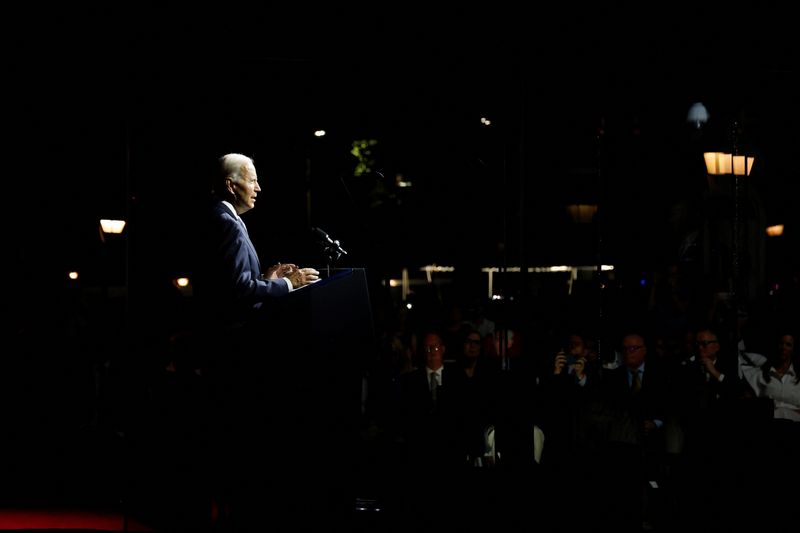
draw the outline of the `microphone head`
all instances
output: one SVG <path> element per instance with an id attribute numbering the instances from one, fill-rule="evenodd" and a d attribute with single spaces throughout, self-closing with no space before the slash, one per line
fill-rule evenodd
<path id="1" fill-rule="evenodd" d="M 317 238 L 327 243 L 333 243 L 332 239 L 328 235 L 328 234 L 321 229 L 317 227 L 312 227 L 311 230 L 312 234 Z"/>

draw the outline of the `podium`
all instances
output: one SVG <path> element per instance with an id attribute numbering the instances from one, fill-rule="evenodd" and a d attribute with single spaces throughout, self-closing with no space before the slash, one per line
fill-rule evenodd
<path id="1" fill-rule="evenodd" d="M 254 326 L 251 339 L 251 352 L 267 359 L 260 365 L 266 378 L 261 385 L 267 387 L 265 407 L 271 410 L 269 431 L 277 444 L 274 471 L 297 500 L 288 502 L 287 509 L 303 512 L 348 510 L 353 501 L 352 472 L 357 460 L 362 398 L 362 380 L 366 361 L 375 355 L 376 342 L 366 275 L 363 268 L 333 269 L 330 275 L 313 284 L 307 285 L 271 302 Z"/>
<path id="2" fill-rule="evenodd" d="M 281 371 L 299 374 L 296 383 L 313 399 L 327 399 L 325 409 L 340 414 L 360 415 L 361 405 L 361 384 L 364 362 L 375 354 L 376 344 L 365 269 L 336 269 L 329 277 L 303 287 L 275 300 L 265 311 L 265 323 L 257 328 L 256 337 L 257 346 L 292 354 L 288 357 L 280 357 L 276 363 Z M 293 386 L 284 391 L 297 400 L 301 400 Z M 337 409 L 331 409 L 330 400 L 337 402 Z"/>

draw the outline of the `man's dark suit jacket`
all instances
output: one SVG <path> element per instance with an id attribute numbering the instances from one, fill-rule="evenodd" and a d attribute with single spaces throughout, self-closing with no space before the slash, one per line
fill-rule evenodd
<path id="1" fill-rule="evenodd" d="M 464 441 L 463 428 L 465 378 L 462 368 L 453 368 L 446 365 L 442 371 L 442 382 L 437 391 L 437 403 L 432 401 L 426 369 L 422 367 L 401 376 L 400 380 L 401 408 L 401 430 L 406 441 L 409 466 L 423 468 L 432 463 L 447 467 L 458 466 L 465 462 L 466 452 Z"/>
<path id="2" fill-rule="evenodd" d="M 641 391 L 636 394 L 632 393 L 629 381 L 629 369 L 624 365 L 609 371 L 604 376 L 602 386 L 603 400 L 615 418 L 612 428 L 613 440 L 632 443 L 637 442 L 641 444 L 643 423 L 646 420 L 659 420 L 666 422 L 668 414 L 667 392 L 668 378 L 663 368 L 654 362 L 647 362 L 642 377 Z M 663 431 L 659 430 L 648 437 L 644 443 L 646 447 L 658 447 L 663 437 Z M 632 423 L 632 427 L 626 427 L 627 422 Z"/>
<path id="3" fill-rule="evenodd" d="M 743 392 L 742 382 L 738 377 L 737 360 L 728 352 L 721 351 L 717 356 L 715 368 L 725 376 L 721 383 L 711 376 L 707 378 L 703 365 L 698 360 L 682 362 L 678 369 L 674 396 L 680 423 L 685 435 L 687 452 L 702 453 L 712 457 L 720 455 L 733 448 L 729 445 L 733 432 L 741 425 L 738 400 Z"/>
<path id="4" fill-rule="evenodd" d="M 267 280 L 262 278 L 262 271 L 260 261 L 243 223 L 222 201 L 217 200 L 212 203 L 206 222 L 205 241 L 199 243 L 203 250 L 198 283 L 198 294 L 203 300 L 207 316 L 213 317 L 214 322 L 221 324 L 245 321 L 270 298 L 287 294 L 289 290 L 286 280 L 282 279 Z"/>

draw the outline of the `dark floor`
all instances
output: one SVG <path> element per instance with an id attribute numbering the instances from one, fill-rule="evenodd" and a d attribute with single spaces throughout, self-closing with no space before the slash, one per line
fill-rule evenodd
<path id="1" fill-rule="evenodd" d="M 0 530 L 9 531 L 62 531 L 66 530 L 75 532 L 92 531 L 121 531 L 142 532 L 155 531 L 152 528 L 126 515 L 119 510 L 105 510 L 97 508 L 52 508 L 20 507 L 18 508 L 0 508 Z"/>
<path id="2" fill-rule="evenodd" d="M 192 528 L 227 533 L 225 501 L 241 502 L 239 515 L 258 530 L 285 521 L 301 529 L 334 527 L 338 530 L 389 533 L 433 529 L 448 531 L 511 531 L 534 529 L 538 531 L 640 531 L 645 524 L 659 531 L 677 532 L 702 526 L 707 531 L 725 531 L 749 526 L 757 530 L 777 531 L 790 520 L 788 511 L 800 493 L 800 485 L 790 473 L 798 468 L 747 446 L 727 461 L 724 469 L 711 472 L 703 463 L 682 472 L 678 466 L 663 473 L 657 486 L 647 486 L 643 493 L 626 466 L 610 457 L 594 457 L 594 466 L 579 456 L 569 468 L 555 469 L 534 464 L 431 472 L 401 467 L 384 460 L 347 466 L 334 457 L 313 461 L 313 467 L 302 467 L 301 461 L 275 457 L 259 468 L 265 477 L 251 480 L 252 486 L 236 496 L 219 492 L 213 481 L 213 472 L 225 467 L 214 458 L 189 462 L 181 460 L 186 451 L 163 446 L 157 453 L 144 454 L 124 436 L 89 428 L 71 433 L 52 436 L 37 434 L 4 442 L 4 463 L 0 478 L 0 529 L 85 529 L 123 531 L 123 519 L 128 519 L 128 531 L 187 531 Z"/>

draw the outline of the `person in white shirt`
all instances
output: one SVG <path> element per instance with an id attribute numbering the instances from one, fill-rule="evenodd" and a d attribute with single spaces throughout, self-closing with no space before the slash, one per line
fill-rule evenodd
<path id="1" fill-rule="evenodd" d="M 741 351 L 739 355 L 740 371 L 743 378 L 750 387 L 756 397 L 769 398 L 774 401 L 774 418 L 800 422 L 800 364 L 795 347 L 795 336 L 791 334 L 780 334 L 776 348 L 769 357 L 757 353 Z"/>

